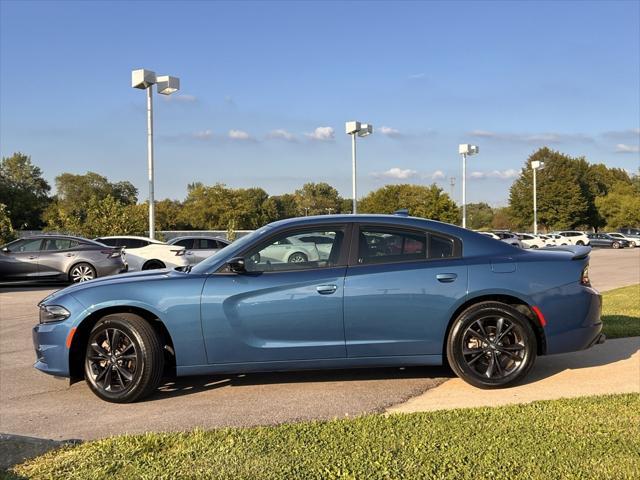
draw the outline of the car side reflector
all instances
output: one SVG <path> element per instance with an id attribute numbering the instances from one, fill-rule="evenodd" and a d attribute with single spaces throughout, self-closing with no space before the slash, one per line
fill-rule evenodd
<path id="1" fill-rule="evenodd" d="M 74 335 L 76 331 L 76 327 L 73 327 L 70 331 L 67 337 L 66 341 L 66 345 L 67 349 L 70 349 Z"/>
<path id="2" fill-rule="evenodd" d="M 536 315 L 542 327 L 545 327 L 547 323 L 544 317 L 544 316 L 540 310 L 537 306 L 533 306 L 532 309 Z"/>

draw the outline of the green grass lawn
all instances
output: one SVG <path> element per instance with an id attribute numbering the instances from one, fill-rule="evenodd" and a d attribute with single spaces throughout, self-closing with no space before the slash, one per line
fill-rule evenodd
<path id="1" fill-rule="evenodd" d="M 54 451 L 14 468 L 13 473 L 20 478 L 146 479 L 159 478 L 270 479 L 476 479 L 480 478 L 503 479 L 640 479 L 640 394 L 627 394 L 540 402 L 524 405 L 384 416 L 376 415 L 353 419 L 240 429 L 227 429 L 170 434 L 153 433 L 137 436 L 121 436 Z"/>
<path id="2" fill-rule="evenodd" d="M 603 305 L 602 318 L 604 326 L 603 331 L 608 338 L 616 338 L 634 336 L 640 336 L 640 284 L 629 286 L 616 289 L 603 293 Z"/>

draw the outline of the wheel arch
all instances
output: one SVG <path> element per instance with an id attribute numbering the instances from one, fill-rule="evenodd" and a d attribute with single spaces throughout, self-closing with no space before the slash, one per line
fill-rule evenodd
<path id="1" fill-rule="evenodd" d="M 142 265 L 140 270 L 144 270 L 148 269 L 144 267 L 146 267 L 150 264 L 159 264 L 161 265 L 160 269 L 165 268 L 166 268 L 166 264 L 165 262 L 161 260 L 156 258 L 146 260 Z"/>
<path id="2" fill-rule="evenodd" d="M 175 352 L 173 341 L 169 332 L 162 320 L 150 311 L 140 307 L 123 305 L 106 307 L 93 312 L 84 319 L 76 328 L 69 351 L 69 366 L 70 382 L 73 383 L 84 379 L 84 371 L 83 364 L 87 340 L 92 329 L 99 320 L 107 315 L 121 313 L 125 313 L 137 315 L 147 321 L 152 327 L 161 340 L 165 354 L 165 369 L 164 374 L 170 376 L 175 376 L 176 368 Z"/>
<path id="3" fill-rule="evenodd" d="M 84 260 L 80 260 L 72 263 L 69 267 L 66 273 L 68 281 L 72 281 L 71 276 L 72 269 L 81 264 L 86 264 L 88 265 L 94 270 L 95 276 L 94 278 L 98 278 L 98 274 L 97 269 L 90 261 Z"/>
<path id="4" fill-rule="evenodd" d="M 456 308 L 449 320 L 444 336 L 442 349 L 443 355 L 443 363 L 448 364 L 446 356 L 448 336 L 455 320 L 463 311 L 472 306 L 481 302 L 492 301 L 503 303 L 508 305 L 514 308 L 527 317 L 533 329 L 536 336 L 537 346 L 537 355 L 544 355 L 546 352 L 546 339 L 544 331 L 529 303 L 521 298 L 512 294 L 500 293 L 487 293 L 468 299 Z"/>

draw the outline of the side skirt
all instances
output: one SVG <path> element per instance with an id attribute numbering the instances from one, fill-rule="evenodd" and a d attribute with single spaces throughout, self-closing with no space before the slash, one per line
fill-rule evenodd
<path id="1" fill-rule="evenodd" d="M 185 366 L 176 366 L 177 376 L 259 372 L 335 369 L 354 368 L 390 367 L 411 366 L 439 366 L 443 364 L 442 355 L 418 355 L 412 356 L 363 357 L 353 358 L 323 359 L 286 361 L 266 362 L 236 363 L 216 364 Z"/>

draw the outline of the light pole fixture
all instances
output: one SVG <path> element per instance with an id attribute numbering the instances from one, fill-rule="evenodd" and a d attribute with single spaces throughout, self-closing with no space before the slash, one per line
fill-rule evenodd
<path id="1" fill-rule="evenodd" d="M 357 214 L 357 198 L 356 175 L 356 136 L 361 137 L 367 136 L 373 133 L 373 127 L 371 124 L 363 123 L 356 121 L 348 121 L 345 125 L 346 133 L 352 137 L 352 203 L 352 213 Z"/>
<path id="2" fill-rule="evenodd" d="M 534 235 L 537 235 L 537 185 L 536 170 L 544 168 L 544 162 L 535 160 L 531 162 L 531 167 L 533 171 L 533 231 Z"/>
<path id="3" fill-rule="evenodd" d="M 147 150 L 148 170 L 149 192 L 149 238 L 155 239 L 155 215 L 154 192 L 154 163 L 153 140 L 153 112 L 152 87 L 155 83 L 159 94 L 169 95 L 179 90 L 180 86 L 179 78 L 171 76 L 156 76 L 155 72 L 144 69 L 132 70 L 132 88 L 142 89 L 147 91 Z"/>
<path id="4" fill-rule="evenodd" d="M 463 209 L 462 222 L 462 227 L 466 229 L 466 162 L 467 156 L 475 155 L 479 153 L 479 149 L 477 145 L 463 144 L 459 144 L 459 152 L 462 156 L 463 163 L 462 180 L 462 205 Z"/>

